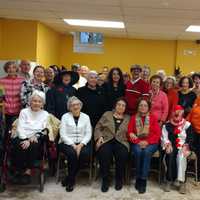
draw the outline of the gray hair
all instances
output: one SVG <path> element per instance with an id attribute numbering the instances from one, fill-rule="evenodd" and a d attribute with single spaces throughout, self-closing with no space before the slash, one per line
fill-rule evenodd
<path id="1" fill-rule="evenodd" d="M 70 110 L 71 105 L 74 101 L 78 101 L 80 104 L 81 109 L 83 105 L 82 101 L 77 98 L 78 97 L 73 96 L 69 98 L 67 102 L 67 109 Z"/>
<path id="2" fill-rule="evenodd" d="M 45 103 L 45 93 L 41 91 L 37 90 L 34 90 L 30 97 L 29 98 L 29 105 L 31 103 L 32 99 L 36 96 L 41 98 L 43 102 L 44 105 Z"/>
<path id="3" fill-rule="evenodd" d="M 98 73 L 95 71 L 89 71 L 88 75 L 87 76 L 87 80 L 90 76 L 95 75 L 98 79 Z"/>

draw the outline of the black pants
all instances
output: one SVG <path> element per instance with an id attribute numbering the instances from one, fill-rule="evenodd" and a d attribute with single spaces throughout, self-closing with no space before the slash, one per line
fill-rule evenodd
<path id="1" fill-rule="evenodd" d="M 20 138 L 16 138 L 12 140 L 11 158 L 12 161 L 14 166 L 15 166 L 17 171 L 22 171 L 26 169 L 32 169 L 34 166 L 34 162 L 38 159 L 41 154 L 41 140 L 38 140 L 38 143 L 30 143 L 30 146 L 26 149 L 22 149 L 22 148 L 20 144 L 23 140 L 19 139 Z"/>
<path id="2" fill-rule="evenodd" d="M 194 133 L 194 141 L 193 139 L 194 143 L 195 144 L 193 144 L 195 152 L 197 157 L 197 161 L 198 175 L 198 179 L 200 179 L 200 134 L 198 133 Z"/>
<path id="3" fill-rule="evenodd" d="M 90 143 L 83 147 L 81 150 L 79 157 L 77 157 L 77 154 L 73 147 L 71 145 L 67 145 L 63 143 L 62 142 L 59 146 L 60 153 L 61 152 L 65 154 L 68 165 L 68 175 L 67 179 L 70 183 L 74 184 L 75 182 L 75 178 L 78 171 L 85 163 L 89 163 L 90 159 L 91 151 L 91 145 Z"/>
<path id="4" fill-rule="evenodd" d="M 175 146 L 173 146 L 173 150 L 170 154 L 166 154 L 166 159 L 165 157 L 166 161 L 167 168 L 166 177 L 167 181 L 174 182 L 176 180 L 177 176 L 177 158 L 176 160 L 177 156 L 178 150 Z"/>
<path id="5" fill-rule="evenodd" d="M 115 166 L 116 164 L 115 177 L 116 181 L 118 181 L 122 182 L 125 174 L 125 168 L 127 163 L 128 157 L 128 151 L 127 147 L 119 142 L 115 139 L 111 140 L 112 141 L 107 142 L 101 146 L 100 147 L 97 152 L 97 156 L 100 164 L 100 172 L 103 179 L 108 180 L 110 167 L 112 160 L 113 162 L 113 156 L 115 159 Z"/>

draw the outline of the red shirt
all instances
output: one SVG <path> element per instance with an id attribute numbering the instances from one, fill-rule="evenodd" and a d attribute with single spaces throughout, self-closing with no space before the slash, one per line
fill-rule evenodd
<path id="1" fill-rule="evenodd" d="M 126 85 L 125 97 L 127 101 L 128 105 L 127 106 L 127 110 L 130 115 L 135 114 L 136 112 L 136 106 L 137 102 L 140 97 L 149 97 L 149 84 L 144 81 L 143 80 L 139 78 L 133 82 L 132 81 L 128 81 Z"/>
<path id="2" fill-rule="evenodd" d="M 5 99 L 4 103 L 5 107 L 5 114 L 12 115 L 18 115 L 20 111 L 21 107 L 20 93 L 21 89 L 22 82 L 24 81 L 24 78 L 19 76 L 13 77 L 12 77 L 7 76 L 0 79 L 0 83 L 3 87 L 5 91 Z"/>
<path id="3" fill-rule="evenodd" d="M 146 141 L 150 144 L 158 144 L 160 140 L 161 134 L 161 130 L 157 119 L 154 115 L 150 114 L 150 122 L 149 133 L 147 137 L 141 138 L 133 139 L 130 137 L 130 133 L 136 134 L 137 133 L 136 126 L 136 115 L 133 115 L 130 120 L 128 127 L 128 138 L 131 143 L 137 144 L 141 141 Z M 145 117 L 142 118 L 143 124 L 144 122 Z"/>

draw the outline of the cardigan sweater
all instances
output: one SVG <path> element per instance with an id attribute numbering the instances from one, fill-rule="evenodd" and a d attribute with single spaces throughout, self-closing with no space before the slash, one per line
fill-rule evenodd
<path id="1" fill-rule="evenodd" d="M 128 125 L 128 137 L 130 142 L 136 144 L 137 144 L 141 141 L 147 141 L 149 145 L 150 144 L 158 144 L 160 140 L 161 132 L 161 130 L 157 119 L 154 115 L 150 114 L 149 119 L 150 117 L 149 128 L 149 133 L 147 137 L 134 139 L 130 137 L 130 133 L 137 134 L 136 125 L 136 115 L 134 115 L 132 116 Z M 143 124 L 145 119 L 143 116 L 142 118 Z"/>
<path id="2" fill-rule="evenodd" d="M 74 118 L 71 112 L 68 112 L 62 116 L 60 128 L 60 141 L 58 142 L 63 143 L 69 145 L 78 144 L 76 143 L 81 143 L 85 145 L 87 145 L 91 139 L 92 135 L 92 130 L 90 121 L 89 116 L 84 113 L 81 112 L 78 120 L 78 124 L 76 125 Z"/>
<path id="3" fill-rule="evenodd" d="M 128 126 L 129 121 L 130 117 L 127 115 L 125 115 L 123 120 L 116 132 L 115 129 L 115 123 L 113 117 L 113 113 L 112 111 L 109 111 L 105 112 L 95 127 L 94 136 L 95 141 L 99 139 L 101 137 L 103 137 L 105 143 L 113 139 L 114 138 L 119 142 L 125 146 L 129 149 L 129 145 L 127 136 Z"/>

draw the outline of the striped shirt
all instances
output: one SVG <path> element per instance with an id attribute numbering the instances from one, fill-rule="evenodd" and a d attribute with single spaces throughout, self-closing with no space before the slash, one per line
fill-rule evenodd
<path id="1" fill-rule="evenodd" d="M 0 79 L 0 84 L 4 87 L 5 93 L 5 98 L 4 102 L 5 104 L 4 106 L 5 110 L 5 114 L 12 115 L 18 115 L 21 109 L 21 105 L 20 94 L 22 82 L 24 81 L 24 78 L 19 76 L 13 77 L 12 77 L 7 76 Z"/>

